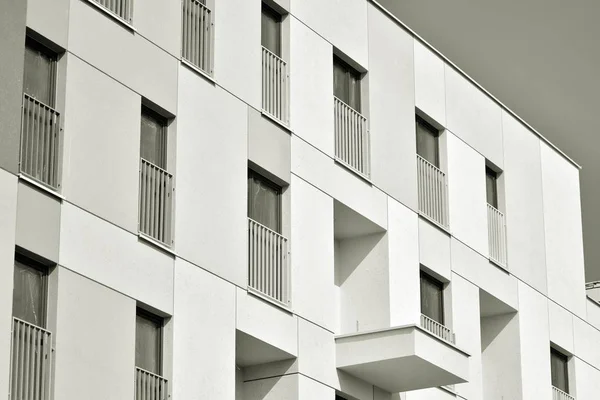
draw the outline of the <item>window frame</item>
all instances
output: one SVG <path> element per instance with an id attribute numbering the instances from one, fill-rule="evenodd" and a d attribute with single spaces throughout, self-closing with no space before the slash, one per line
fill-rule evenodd
<path id="1" fill-rule="evenodd" d="M 420 309 L 421 313 L 431 319 L 445 326 L 445 313 L 444 288 L 445 284 L 425 271 L 424 272 L 421 268 L 420 273 Z M 423 280 L 438 287 L 440 295 L 439 297 L 440 317 L 441 322 L 423 312 L 423 301 L 422 284 Z"/>
<path id="2" fill-rule="evenodd" d="M 553 356 L 558 359 L 564 363 L 564 373 L 565 387 L 563 388 L 555 385 L 555 382 L 552 382 L 552 386 L 558 388 L 566 393 L 570 393 L 569 374 L 569 369 L 568 365 L 569 361 L 569 356 L 563 353 L 555 348 L 551 346 L 550 350 L 551 362 L 551 381 L 554 375 L 553 368 L 554 363 L 552 361 Z"/>
<path id="3" fill-rule="evenodd" d="M 263 1 L 261 4 L 261 46 L 265 48 L 280 58 L 282 58 L 282 51 L 283 47 L 282 40 L 283 36 L 282 31 L 282 26 L 283 16 Z M 272 19 L 277 27 L 277 32 L 278 36 L 277 41 L 277 47 L 276 52 L 266 46 L 263 41 L 263 33 L 264 35 L 262 20 L 263 22 L 263 15 L 267 17 Z"/>
<path id="4" fill-rule="evenodd" d="M 282 206 L 283 188 L 279 185 L 274 182 L 258 172 L 248 167 L 248 179 L 253 178 L 257 178 L 266 186 L 272 189 L 276 192 L 277 196 L 276 207 L 277 205 L 277 229 L 272 229 L 279 234 L 282 234 L 282 216 Z M 262 224 L 261 222 L 255 219 L 250 217 L 250 198 L 248 198 L 247 209 L 248 218 L 250 218 L 255 221 Z"/>
<path id="5" fill-rule="evenodd" d="M 353 109 L 359 113 L 362 113 L 363 102 L 362 95 L 363 90 L 362 83 L 363 74 L 358 71 L 341 58 L 335 54 L 333 56 L 333 65 L 332 63 L 334 78 L 335 80 L 335 74 L 336 66 L 344 72 L 348 79 L 348 86 L 345 88 L 348 92 L 349 99 L 344 99 L 338 96 L 335 92 L 335 81 L 334 84 L 334 96 L 335 96 Z M 354 82 L 357 92 L 355 97 L 358 104 L 351 104 L 350 98 L 352 90 L 352 82 Z"/>
<path id="6" fill-rule="evenodd" d="M 25 39 L 25 52 L 27 47 L 28 47 L 43 54 L 50 59 L 49 88 L 49 100 L 47 104 L 31 94 L 25 91 L 25 78 L 27 66 L 25 62 L 25 55 L 23 61 L 23 93 L 32 97 L 53 109 L 55 109 L 57 101 L 57 92 L 58 66 L 59 54 L 43 44 L 28 34 Z"/>
<path id="7" fill-rule="evenodd" d="M 164 331 L 164 318 L 156 315 L 142 308 L 138 307 L 136 309 L 136 348 L 137 346 L 137 316 L 141 317 L 153 323 L 155 323 L 158 327 L 158 338 L 157 340 L 159 344 L 158 349 L 158 360 L 157 365 L 158 367 L 156 372 L 148 371 L 157 375 L 162 376 L 163 371 L 164 367 Z M 137 365 L 137 359 L 136 361 L 136 368 L 142 368 Z"/>
<path id="8" fill-rule="evenodd" d="M 487 203 L 493 207 L 498 210 L 499 208 L 498 180 L 499 174 L 487 165 L 485 170 L 486 176 L 486 199 Z M 493 186 L 491 189 L 493 193 L 493 200 L 491 204 L 489 199 L 490 189 L 489 182 L 493 182 Z"/>
<path id="9" fill-rule="evenodd" d="M 41 307 L 42 314 L 41 319 L 41 324 L 37 325 L 29 321 L 26 322 L 44 329 L 46 329 L 48 324 L 49 284 L 48 281 L 49 271 L 47 266 L 17 251 L 14 258 L 14 264 L 19 263 L 36 270 L 42 273 L 42 279 L 41 288 L 42 294 L 41 298 L 42 302 Z M 22 319 L 14 315 L 14 295 L 15 297 L 14 276 L 13 279 L 13 289 L 12 308 L 11 312 L 13 317 Z M 13 264 L 13 274 L 17 266 Z"/>
<path id="10" fill-rule="evenodd" d="M 415 114 L 415 128 L 416 140 L 417 154 L 424 159 L 432 164 L 438 168 L 440 168 L 440 138 L 441 134 L 440 130 L 433 126 L 433 125 L 417 114 Z M 419 129 L 419 125 L 426 131 L 434 138 L 435 148 L 435 162 L 432 162 L 429 160 L 419 152 L 419 135 L 423 135 Z"/>
<path id="11" fill-rule="evenodd" d="M 168 131 L 169 119 L 142 103 L 140 115 L 140 157 L 166 171 L 168 164 L 168 142 L 169 144 L 168 135 Z M 162 149 L 159 162 L 155 162 L 155 160 L 149 160 L 143 157 L 142 156 L 142 145 L 143 141 L 142 138 L 143 134 L 142 129 L 142 123 L 144 116 L 148 117 L 156 121 L 161 126 L 160 132 L 162 139 L 161 143 Z"/>

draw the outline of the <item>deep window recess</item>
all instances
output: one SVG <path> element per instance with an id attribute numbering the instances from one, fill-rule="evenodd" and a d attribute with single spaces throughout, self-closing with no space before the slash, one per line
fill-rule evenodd
<path id="1" fill-rule="evenodd" d="M 155 112 L 146 107 L 142 106 L 141 123 L 141 157 L 162 169 L 166 169 L 167 157 L 167 120 Z"/>
<path id="2" fill-rule="evenodd" d="M 486 190 L 487 202 L 492 206 L 498 210 L 498 201 L 497 178 L 497 173 L 488 167 L 486 167 Z"/>
<path id="3" fill-rule="evenodd" d="M 13 316 L 30 323 L 39 327 L 45 328 L 46 322 L 47 279 L 47 272 L 44 266 L 38 264 L 18 254 L 15 256 L 14 275 L 13 300 Z"/>
<path id="4" fill-rule="evenodd" d="M 261 29 L 261 38 L 262 46 L 278 56 L 281 57 L 281 16 L 269 7 L 264 4 L 262 6 Z"/>
<path id="5" fill-rule="evenodd" d="M 429 123 L 417 116 L 416 118 L 417 154 L 432 164 L 439 168 L 439 131 Z"/>
<path id="6" fill-rule="evenodd" d="M 569 394 L 568 367 L 568 357 L 551 347 L 551 374 L 552 386 L 553 386 Z"/>
<path id="7" fill-rule="evenodd" d="M 55 99 L 56 64 L 57 56 L 49 50 L 34 40 L 28 37 L 26 41 L 24 63 L 24 73 L 23 92 L 50 107 L 54 107 Z"/>
<path id="8" fill-rule="evenodd" d="M 248 175 L 248 217 L 257 222 L 269 228 L 278 233 L 281 233 L 281 188 L 275 184 L 250 169 Z"/>
<path id="9" fill-rule="evenodd" d="M 162 327 L 163 323 L 162 319 L 143 310 L 138 309 L 136 315 L 136 337 L 135 362 L 137 367 L 153 373 L 159 375 L 161 374 L 162 364 Z"/>
<path id="10" fill-rule="evenodd" d="M 420 287 L 421 309 L 421 313 L 426 316 L 443 325 L 444 323 L 443 298 L 443 284 L 439 281 L 422 271 L 420 272 Z"/>
<path id="11" fill-rule="evenodd" d="M 333 72 L 334 96 L 341 100 L 352 108 L 360 113 L 361 111 L 361 77 L 359 73 L 338 57 L 334 55 L 333 60 Z"/>

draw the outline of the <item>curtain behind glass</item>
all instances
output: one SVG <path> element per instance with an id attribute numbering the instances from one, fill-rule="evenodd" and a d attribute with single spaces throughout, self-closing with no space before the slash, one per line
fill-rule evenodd
<path id="1" fill-rule="evenodd" d="M 493 171 L 486 167 L 486 195 L 488 204 L 489 204 L 498 209 L 497 181 L 496 175 Z"/>
<path id="2" fill-rule="evenodd" d="M 24 67 L 24 73 L 23 92 L 33 97 L 51 107 L 54 107 L 54 97 L 53 88 L 54 76 L 53 59 L 40 50 L 39 45 L 28 42 L 25 48 Z"/>
<path id="3" fill-rule="evenodd" d="M 144 316 L 138 314 L 136 317 L 136 349 L 135 360 L 136 366 L 143 369 L 151 372 L 160 375 L 161 353 L 161 328 L 158 323 Z"/>
<path id="4" fill-rule="evenodd" d="M 273 11 L 263 6 L 262 10 L 261 25 L 261 38 L 262 46 L 266 48 L 281 58 L 281 25 L 280 21 L 282 19 Z"/>
<path id="5" fill-rule="evenodd" d="M 443 293 L 441 284 L 435 281 L 426 275 L 421 274 L 420 282 L 421 308 L 421 313 L 441 324 L 444 324 L 443 311 L 443 299 L 442 297 Z"/>
<path id="6" fill-rule="evenodd" d="M 13 298 L 13 316 L 20 319 L 40 327 L 45 327 L 45 274 L 39 270 L 15 260 Z"/>
<path id="7" fill-rule="evenodd" d="M 335 96 L 354 109 L 359 112 L 361 111 L 360 75 L 352 71 L 340 60 L 334 57 L 333 69 L 334 91 Z"/>
<path id="8" fill-rule="evenodd" d="M 280 190 L 273 185 L 255 174 L 250 173 L 248 179 L 248 217 L 273 230 L 280 233 Z"/>
<path id="9" fill-rule="evenodd" d="M 417 154 L 419 155 L 432 164 L 439 168 L 439 158 L 438 137 L 437 132 L 434 132 L 430 126 L 419 119 L 416 120 L 417 141 Z"/>
<path id="10" fill-rule="evenodd" d="M 148 110 L 143 109 L 141 117 L 141 157 L 163 169 L 166 169 L 166 151 L 167 147 L 166 130 L 163 122 Z"/>
<path id="11" fill-rule="evenodd" d="M 552 349 L 551 352 L 551 371 L 552 385 L 557 388 L 567 393 L 569 392 L 568 382 L 567 357 L 559 353 Z"/>

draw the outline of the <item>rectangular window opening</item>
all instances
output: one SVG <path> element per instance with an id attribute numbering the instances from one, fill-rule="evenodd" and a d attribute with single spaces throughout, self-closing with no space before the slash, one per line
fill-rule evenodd
<path id="1" fill-rule="evenodd" d="M 248 174 L 248 217 L 276 232 L 281 234 L 281 198 L 282 190 L 279 186 L 253 171 L 249 169 Z"/>
<path id="2" fill-rule="evenodd" d="M 334 55 L 333 60 L 333 72 L 334 96 L 336 97 L 360 113 L 361 111 L 361 74 L 355 70 L 340 58 Z"/>
<path id="3" fill-rule="evenodd" d="M 48 272 L 46 267 L 18 253 L 15 256 L 14 266 L 13 307 L 13 316 L 17 318 L 42 328 L 46 328 L 47 300 L 47 280 Z"/>
<path id="4" fill-rule="evenodd" d="M 569 393 L 568 364 L 568 357 L 557 350 L 551 347 L 551 374 L 552 386 L 556 387 L 566 393 Z"/>
<path id="5" fill-rule="evenodd" d="M 418 116 L 416 116 L 416 125 L 417 147 L 417 154 L 438 168 L 440 167 L 439 152 L 439 131 L 425 120 Z"/>
<path id="6" fill-rule="evenodd" d="M 282 16 L 264 3 L 262 4 L 261 21 L 261 45 L 279 57 L 281 57 L 281 24 Z"/>
<path id="7" fill-rule="evenodd" d="M 142 309 L 138 308 L 136 312 L 136 336 L 135 359 L 136 367 L 148 371 L 157 375 L 161 375 L 162 371 L 162 333 L 163 319 L 148 312 Z"/>
<path id="8" fill-rule="evenodd" d="M 444 308 L 443 295 L 443 283 L 421 270 L 420 277 L 420 287 L 421 309 L 422 314 L 443 325 L 444 325 L 444 313 L 443 306 Z"/>
<path id="9" fill-rule="evenodd" d="M 56 66 L 58 58 L 56 54 L 38 42 L 27 36 L 25 47 L 24 65 L 23 92 L 50 107 L 55 107 L 56 75 Z"/>
<path id="10" fill-rule="evenodd" d="M 141 121 L 141 158 L 146 160 L 164 170 L 166 170 L 167 164 L 167 119 L 147 107 L 142 106 Z"/>
<path id="11" fill-rule="evenodd" d="M 498 210 L 498 192 L 497 181 L 498 175 L 495 171 L 488 167 L 486 167 L 486 195 L 488 204 L 489 204 Z"/>

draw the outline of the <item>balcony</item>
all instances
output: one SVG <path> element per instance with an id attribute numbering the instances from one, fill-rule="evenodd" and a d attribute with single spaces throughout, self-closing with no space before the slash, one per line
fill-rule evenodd
<path id="1" fill-rule="evenodd" d="M 17 318 L 13 318 L 10 369 L 10 379 L 9 400 L 31 399 L 42 400 L 49 400 L 51 396 L 52 343 L 51 332 Z"/>
<path id="2" fill-rule="evenodd" d="M 487 212 L 488 218 L 488 227 L 489 255 L 491 261 L 506 269 L 507 259 L 507 253 L 505 217 L 504 214 L 488 203 L 488 208 Z"/>
<path id="3" fill-rule="evenodd" d="M 91 2 L 98 5 L 100 7 L 116 17 L 123 20 L 128 23 L 132 23 L 133 5 L 133 0 L 88 0 Z"/>
<path id="4" fill-rule="evenodd" d="M 60 144 L 60 114 L 52 108 L 35 99 L 27 94 L 24 94 L 22 107 L 23 111 L 22 118 L 20 153 L 20 172 L 40 183 L 54 190 L 58 190 L 59 186 Z"/>
<path id="5" fill-rule="evenodd" d="M 141 159 L 140 166 L 139 225 L 139 232 L 161 243 L 168 247 L 172 246 L 172 217 L 174 182 L 173 175 L 144 159 Z"/>
<path id="6" fill-rule="evenodd" d="M 291 307 L 291 275 L 289 259 L 289 246 L 287 238 L 259 223 L 249 218 L 249 244 L 248 255 L 249 259 L 248 268 L 248 287 L 260 295 L 277 304 L 287 308 Z"/>
<path id="7" fill-rule="evenodd" d="M 213 30 L 212 11 L 198 0 L 183 0 L 182 35 L 182 59 L 196 68 L 210 76 L 213 74 L 213 59 L 212 55 L 213 41 Z"/>
<path id="8" fill-rule="evenodd" d="M 446 230 L 449 230 L 449 214 L 448 207 L 447 178 L 444 172 L 421 156 L 417 155 L 418 196 L 419 209 L 420 213 Z"/>
<path id="9" fill-rule="evenodd" d="M 137 367 L 135 369 L 135 400 L 167 400 L 169 396 L 168 393 L 168 382 L 165 378 Z"/>
<path id="10" fill-rule="evenodd" d="M 285 61 L 275 54 L 262 46 L 262 111 L 285 125 L 289 125 L 289 83 L 287 65 Z"/>
<path id="11" fill-rule="evenodd" d="M 434 320 L 422 314 L 420 319 L 421 327 L 425 330 L 436 336 L 441 339 L 453 344 L 455 344 L 455 334 L 448 328 Z"/>
<path id="12" fill-rule="evenodd" d="M 553 394 L 552 395 L 552 399 L 555 400 L 575 400 L 575 397 L 553 386 L 552 389 Z"/>
<path id="13" fill-rule="evenodd" d="M 369 180 L 370 178 L 370 141 L 366 118 L 358 112 L 338 98 L 334 96 L 335 151 L 335 156 L 337 160 L 355 172 Z"/>

